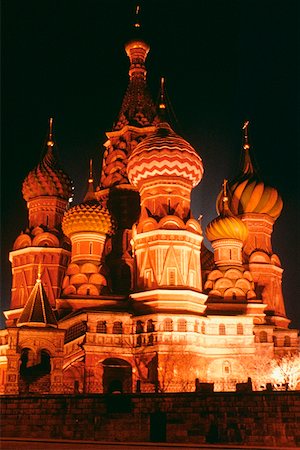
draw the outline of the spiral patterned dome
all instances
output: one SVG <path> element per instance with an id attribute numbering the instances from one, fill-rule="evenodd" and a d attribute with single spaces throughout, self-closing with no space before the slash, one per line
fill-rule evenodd
<path id="1" fill-rule="evenodd" d="M 260 179 L 253 166 L 249 153 L 249 149 L 245 149 L 244 165 L 243 167 L 242 174 L 235 180 L 228 183 L 228 187 L 229 207 L 232 213 L 236 215 L 247 213 L 256 213 L 267 214 L 276 220 L 279 216 L 283 207 L 283 202 L 278 192 L 274 187 L 268 186 Z M 217 200 L 217 211 L 219 211 L 221 206 L 221 193 Z"/>
<path id="2" fill-rule="evenodd" d="M 227 216 L 223 217 L 219 216 L 207 225 L 206 232 L 207 238 L 211 241 L 222 239 L 236 239 L 244 242 L 248 235 L 248 231 L 247 227 L 242 220 L 236 217 L 232 216 Z"/>
<path id="3" fill-rule="evenodd" d="M 129 158 L 127 167 L 128 177 L 131 184 L 137 187 L 146 180 L 158 177 L 179 177 L 190 181 L 193 188 L 201 181 L 203 173 L 203 165 L 200 157 L 192 146 L 186 141 L 175 133 L 167 123 L 160 123 L 154 133 L 137 145 Z"/>
<path id="4" fill-rule="evenodd" d="M 93 201 L 87 201 L 73 207 L 65 213 L 62 223 L 62 228 L 65 235 L 69 237 L 74 233 L 83 232 L 95 232 L 109 235 L 113 234 L 115 227 L 115 223 L 107 208 L 104 208 L 100 203 Z"/>
<path id="5" fill-rule="evenodd" d="M 53 144 L 51 141 L 48 149 L 42 161 L 28 174 L 23 183 L 22 193 L 25 200 L 28 201 L 34 198 L 42 196 L 53 196 L 68 200 L 72 195 L 72 182 L 68 175 L 59 167 L 53 151 Z"/>

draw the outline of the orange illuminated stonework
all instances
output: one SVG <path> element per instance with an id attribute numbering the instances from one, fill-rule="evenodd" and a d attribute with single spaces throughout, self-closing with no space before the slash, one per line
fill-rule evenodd
<path id="1" fill-rule="evenodd" d="M 87 192 L 82 202 L 70 208 L 68 203 L 72 193 L 72 181 L 58 165 L 51 119 L 48 139 L 43 158 L 27 176 L 23 185 L 23 193 L 28 209 L 28 227 L 17 237 L 10 255 L 13 276 L 10 309 L 5 312 L 7 329 L 0 331 L 0 393 L 14 394 L 45 393 L 162 392 L 196 390 L 202 382 L 213 383 L 214 391 L 235 390 L 236 383 L 243 383 L 251 376 L 254 389 L 263 389 L 269 382 L 279 389 L 283 382 L 274 369 L 274 362 L 278 356 L 295 354 L 298 347 L 298 331 L 288 328 L 281 287 L 282 270 L 279 258 L 272 250 L 271 239 L 274 224 L 282 209 L 282 201 L 275 188 L 267 186 L 258 176 L 252 163 L 248 138 L 248 121 L 244 127 L 244 163 L 240 174 L 232 181 L 225 181 L 217 202 L 218 215 L 206 228 L 206 235 L 211 243 L 212 251 L 204 246 L 202 224 L 193 217 L 191 210 L 191 191 L 203 178 L 203 163 L 197 151 L 184 139 L 176 133 L 162 115 L 167 107 L 162 91 L 158 108 L 153 102 L 147 86 L 146 57 L 151 47 L 138 36 L 126 44 L 125 49 L 130 61 L 129 82 L 114 128 L 107 133 L 99 186 L 94 187 L 92 169 L 89 175 Z"/>

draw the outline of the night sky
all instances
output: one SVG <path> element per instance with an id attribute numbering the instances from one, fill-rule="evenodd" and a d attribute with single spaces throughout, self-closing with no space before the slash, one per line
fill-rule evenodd
<path id="1" fill-rule="evenodd" d="M 238 171 L 242 146 L 242 123 L 250 119 L 249 138 L 262 179 L 277 188 L 283 197 L 284 208 L 273 233 L 273 251 L 279 255 L 284 269 L 283 288 L 288 316 L 295 327 L 300 327 L 299 244 L 299 182 L 297 138 L 297 101 L 296 62 L 298 56 L 296 26 L 296 1 L 282 0 L 181 0 L 149 0 L 142 2 L 140 18 L 145 39 L 152 47 L 147 59 L 148 83 L 154 99 L 158 97 L 160 77 L 165 76 L 167 94 L 175 114 L 173 123 L 175 130 L 191 143 L 202 157 L 205 169 L 204 179 L 193 193 L 193 211 L 196 218 L 202 213 L 204 226 L 216 216 L 215 201 L 224 177 L 231 179 Z M 1 213 L 2 299 L 2 308 L 7 310 L 9 303 L 10 277 L 9 252 L 16 237 L 27 225 L 27 209 L 21 193 L 22 182 L 30 170 L 36 166 L 43 154 L 49 117 L 54 116 L 54 131 L 62 165 L 75 183 L 75 203 L 81 201 L 85 192 L 89 158 L 94 158 L 95 180 L 99 181 L 105 131 L 110 131 L 117 117 L 128 80 L 129 62 L 124 50 L 124 43 L 131 38 L 136 3 L 128 0 L 2 0 L 2 178 Z"/>

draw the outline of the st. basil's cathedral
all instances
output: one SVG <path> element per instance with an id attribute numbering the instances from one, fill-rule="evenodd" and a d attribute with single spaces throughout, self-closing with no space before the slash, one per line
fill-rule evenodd
<path id="1" fill-rule="evenodd" d="M 214 390 L 234 390 L 237 383 L 245 381 L 250 376 L 256 390 L 271 380 L 257 378 L 254 365 L 298 349 L 298 331 L 288 328 L 290 322 L 286 315 L 281 285 L 283 270 L 278 256 L 273 252 L 271 240 L 274 223 L 281 213 L 283 203 L 276 189 L 263 183 L 252 160 L 248 136 L 249 122 L 243 125 L 242 167 L 234 180 L 220 180 L 220 193 L 216 201 L 217 216 L 204 230 L 191 213 L 191 190 L 201 182 L 204 170 L 200 154 L 173 130 L 168 117 L 163 85 L 157 106 L 153 101 L 147 86 L 146 60 L 150 47 L 139 35 L 124 45 L 129 61 L 129 83 L 116 121 L 111 131 L 107 132 L 99 185 L 95 183 L 92 161 L 88 172 L 86 194 L 81 203 L 71 207 L 73 183 L 65 171 L 59 166 L 52 119 L 49 123 L 48 137 L 43 158 L 24 180 L 22 191 L 28 210 L 28 227 L 17 236 L 9 256 L 12 267 L 12 283 L 10 309 L 4 312 L 7 329 L 0 331 L 0 393 L 5 394 L 40 393 L 75 394 L 81 393 L 194 391 L 196 382 L 213 383 Z M 213 252 L 203 244 L 204 232 L 211 243 Z M 135 31 L 140 32 L 138 22 Z"/>

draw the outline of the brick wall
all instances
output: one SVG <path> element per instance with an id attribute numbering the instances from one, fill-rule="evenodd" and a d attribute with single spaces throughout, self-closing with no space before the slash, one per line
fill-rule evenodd
<path id="1" fill-rule="evenodd" d="M 286 447 L 300 445 L 300 392 L 256 392 L 252 393 L 203 393 L 103 395 L 90 394 L 73 396 L 61 395 L 2 396 L 1 401 L 1 436 L 70 439 L 87 439 L 109 441 L 157 441 L 195 443 L 241 443 L 251 445 L 274 445 Z"/>

